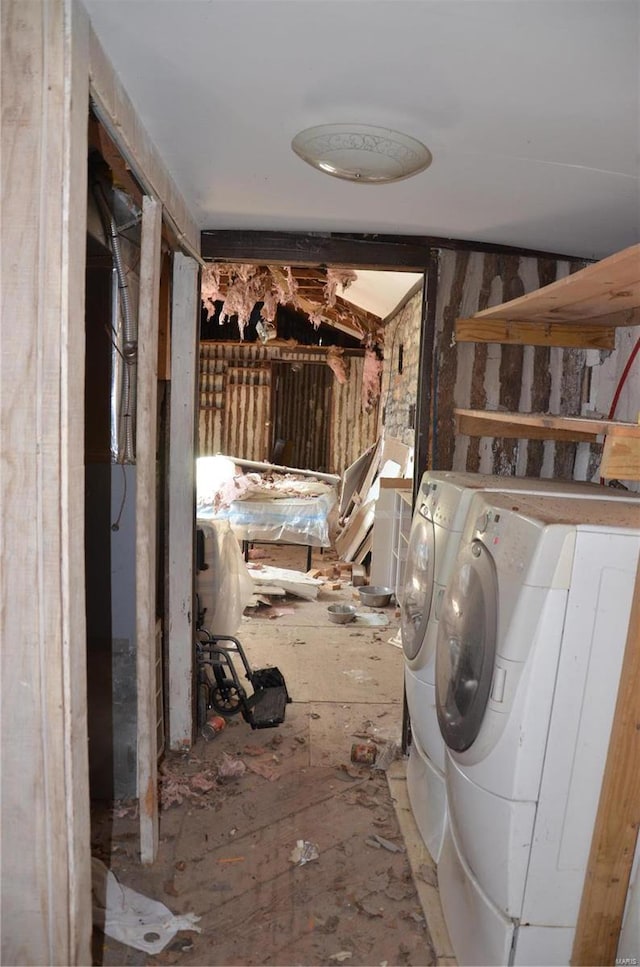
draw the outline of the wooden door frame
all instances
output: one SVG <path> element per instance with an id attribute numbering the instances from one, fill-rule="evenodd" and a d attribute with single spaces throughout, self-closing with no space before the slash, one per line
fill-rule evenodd
<path id="1" fill-rule="evenodd" d="M 436 239 L 425 236 L 403 236 L 333 233 L 301 233 L 223 230 L 201 232 L 201 255 L 207 261 L 308 266 L 336 266 L 359 269 L 419 272 L 425 275 L 425 295 L 422 308 L 414 468 L 414 488 L 418 486 L 422 472 L 428 467 L 431 442 L 431 408 L 435 338 L 434 324 L 435 316 L 436 258 L 435 247 L 454 245 L 450 239 Z M 427 281 L 432 277 L 431 293 L 433 297 L 428 306 L 426 301 Z"/>

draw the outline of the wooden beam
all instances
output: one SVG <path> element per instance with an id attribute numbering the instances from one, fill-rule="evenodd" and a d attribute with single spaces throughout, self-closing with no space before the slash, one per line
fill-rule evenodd
<path id="1" fill-rule="evenodd" d="M 410 271 L 423 271 L 428 257 L 429 248 L 421 237 L 368 235 L 358 236 L 339 234 L 233 231 L 204 231 L 201 237 L 201 252 L 204 259 L 280 265 L 338 265 L 344 267 L 403 269 Z"/>
<path id="2" fill-rule="evenodd" d="M 584 265 L 585 259 L 572 255 L 429 235 L 400 236 L 396 235 L 302 232 L 241 231 L 237 230 L 205 230 L 201 236 L 201 252 L 204 259 L 219 261 L 306 266 L 319 264 L 364 269 L 393 269 L 424 273 L 430 249 L 440 248 L 461 251 L 470 251 L 567 261 Z"/>
<path id="3" fill-rule="evenodd" d="M 635 589 L 606 766 L 603 779 L 571 959 L 573 966 L 611 964 L 615 959 L 640 821 L 640 653 L 640 567 L 636 576 Z"/>
<path id="4" fill-rule="evenodd" d="M 615 331 L 613 327 L 602 327 L 590 325 L 582 326 L 575 323 L 539 323 L 528 320 L 518 321 L 487 317 L 480 318 L 473 317 L 462 319 L 457 319 L 455 325 L 455 342 L 473 342 L 578 348 L 605 349 L 615 349 Z"/>
<path id="5" fill-rule="evenodd" d="M 173 263 L 171 322 L 171 373 L 170 418 L 168 556 L 168 601 L 166 627 L 168 662 L 168 677 L 169 747 L 175 751 L 191 747 L 193 732 L 193 701 L 192 694 L 194 639 L 194 536 L 196 495 L 195 491 L 196 401 L 198 362 L 199 283 L 197 262 L 176 252 Z"/>
<path id="6" fill-rule="evenodd" d="M 91 964 L 91 891 L 87 711 L 84 528 L 85 261 L 87 208 L 88 22 L 83 5 L 60 0 L 39 3 L 5 0 L 0 4 L 2 55 L 2 212 L 0 249 L 2 262 L 2 352 L 0 356 L 3 462 L 1 479 L 3 569 L 0 606 L 2 650 L 2 962 L 8 964 Z"/>
<path id="7" fill-rule="evenodd" d="M 162 206 L 157 200 L 145 195 L 143 203 L 140 266 L 140 292 L 139 296 L 136 428 L 136 624 L 137 666 L 137 768 L 140 821 L 140 845 L 141 861 L 146 864 L 152 863 L 157 855 L 158 834 L 156 695 L 156 485 L 157 373 L 158 345 L 158 318 L 161 253 Z"/>
<path id="8" fill-rule="evenodd" d="M 602 442 L 603 436 L 613 429 L 632 438 L 640 438 L 640 425 L 602 419 L 557 416 L 545 414 L 509 413 L 497 411 L 490 411 L 455 409 L 456 432 L 473 436 L 508 438 L 545 439 L 585 442 Z"/>
<path id="9" fill-rule="evenodd" d="M 295 306 L 309 315 L 311 315 L 320 311 L 325 319 L 335 328 L 357 339 L 361 339 L 364 333 L 361 329 L 353 325 L 347 325 L 341 318 L 338 312 L 330 307 L 320 305 L 309 300 L 303 296 L 297 295 Z M 274 278 L 281 280 L 281 284 L 285 287 L 286 281 L 284 275 L 277 267 L 273 266 L 271 269 Z"/>

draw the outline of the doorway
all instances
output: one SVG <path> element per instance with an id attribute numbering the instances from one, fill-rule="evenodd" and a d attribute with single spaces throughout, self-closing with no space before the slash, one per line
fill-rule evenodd
<path id="1" fill-rule="evenodd" d="M 330 436 L 327 415 L 331 413 L 333 376 L 330 369 L 323 363 L 296 361 L 292 363 L 273 360 L 272 365 L 272 388 L 271 419 L 273 431 L 272 462 L 283 465 L 324 472 L 328 472 L 330 465 Z"/>

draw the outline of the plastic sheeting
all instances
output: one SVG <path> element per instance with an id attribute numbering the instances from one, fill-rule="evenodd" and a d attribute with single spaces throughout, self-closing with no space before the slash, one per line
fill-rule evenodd
<path id="1" fill-rule="evenodd" d="M 197 525 L 204 533 L 204 553 L 207 570 L 197 572 L 196 590 L 200 599 L 200 609 L 205 608 L 204 625 L 213 634 L 235 635 L 240 625 L 243 613 L 254 591 L 254 583 L 245 564 L 236 538 L 229 522 L 225 520 L 203 520 L 198 518 Z"/>
<path id="2" fill-rule="evenodd" d="M 160 902 L 149 898 L 128 887 L 121 885 L 115 875 L 97 858 L 92 858 L 92 899 L 93 923 L 108 936 L 122 943 L 150 954 L 159 954 L 179 930 L 202 932 L 196 923 L 200 918 L 193 913 L 174 915 L 169 908 Z"/>
<path id="3" fill-rule="evenodd" d="M 329 492 L 314 497 L 296 498 L 281 498 L 270 500 L 244 500 L 232 502 L 230 506 L 219 511 L 215 519 L 228 521 L 238 539 L 243 540 L 301 544 L 323 547 L 331 547 L 331 533 L 337 514 L 337 500 L 335 492 L 332 488 Z M 199 520 L 211 519 L 214 510 L 208 511 L 199 506 Z"/>

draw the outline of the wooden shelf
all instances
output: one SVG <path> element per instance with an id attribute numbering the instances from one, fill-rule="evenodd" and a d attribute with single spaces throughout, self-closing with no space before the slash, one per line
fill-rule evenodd
<path id="1" fill-rule="evenodd" d="M 626 249 L 551 284 L 521 297 L 456 321 L 455 336 L 457 341 L 489 342 L 607 349 L 615 346 L 615 327 L 640 325 L 640 244 Z"/>
<path id="2" fill-rule="evenodd" d="M 550 415 L 455 409 L 456 433 L 472 436 L 507 438 L 543 439 L 604 444 L 600 473 L 604 479 L 640 480 L 640 424 L 636 424 L 585 417 L 567 417 Z"/>

